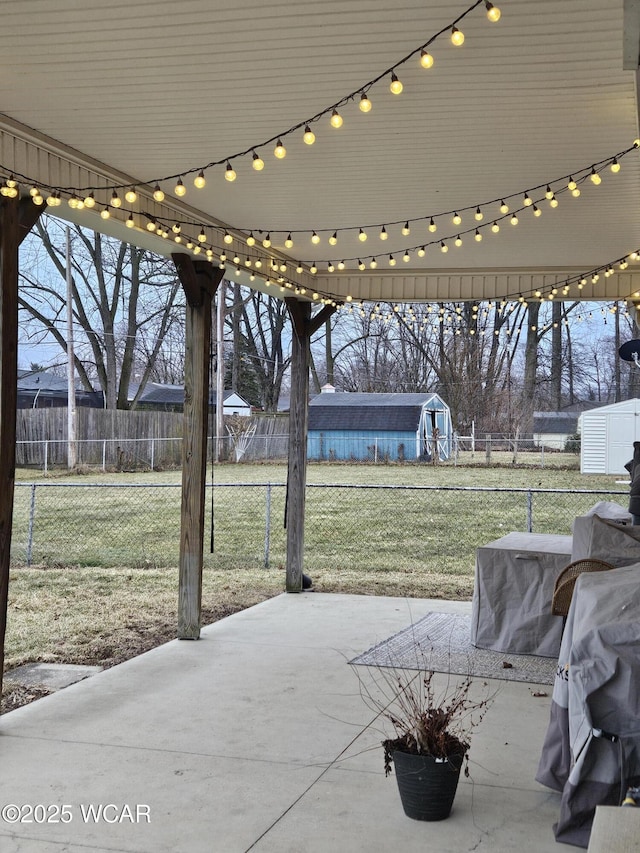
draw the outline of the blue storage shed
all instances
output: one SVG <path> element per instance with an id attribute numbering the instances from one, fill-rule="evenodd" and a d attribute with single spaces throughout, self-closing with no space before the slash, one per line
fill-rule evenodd
<path id="1" fill-rule="evenodd" d="M 434 430 L 437 443 L 438 459 L 448 459 L 451 452 L 452 428 L 449 406 L 435 393 L 350 393 L 324 390 L 310 402 L 308 428 L 308 456 L 309 460 L 399 461 L 423 459 L 431 461 L 434 450 Z"/>

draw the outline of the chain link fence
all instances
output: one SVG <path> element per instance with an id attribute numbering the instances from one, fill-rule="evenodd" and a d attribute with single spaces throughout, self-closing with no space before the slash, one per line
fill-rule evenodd
<path id="1" fill-rule="evenodd" d="M 579 490 L 377 485 L 307 485 L 304 565 L 311 571 L 419 571 L 436 565 L 441 572 L 472 573 L 477 548 L 513 530 L 570 534 L 573 520 L 601 500 L 614 501 L 626 508 L 629 491 L 602 492 Z M 177 566 L 179 553 L 181 485 L 33 483 L 15 483 L 12 565 L 52 567 L 83 566 L 146 568 Z M 207 486 L 205 566 L 219 569 L 276 568 L 285 566 L 287 533 L 284 529 L 285 487 L 283 483 L 216 484 Z"/>
<path id="2" fill-rule="evenodd" d="M 531 436 L 519 437 L 496 435 L 479 438 L 454 435 L 450 445 L 449 458 L 443 464 L 458 466 L 483 466 L 490 467 L 524 465 L 528 467 L 578 469 L 580 464 L 580 442 L 567 442 L 563 448 L 546 446 Z M 148 471 L 179 468 L 182 463 L 182 437 L 149 437 L 148 438 L 88 439 L 75 441 L 77 465 L 105 471 Z M 332 461 L 340 459 L 384 465 L 397 460 L 416 463 L 416 447 L 390 442 L 388 437 L 355 436 L 333 438 L 322 450 L 312 448 L 309 460 Z M 252 434 L 239 432 L 225 436 L 218 441 L 214 436 L 208 439 L 212 458 L 219 448 L 222 458 L 237 462 L 283 461 L 287 459 L 289 435 L 284 433 Z M 17 441 L 16 458 L 18 466 L 36 468 L 47 472 L 67 465 L 68 442 L 58 439 Z"/>

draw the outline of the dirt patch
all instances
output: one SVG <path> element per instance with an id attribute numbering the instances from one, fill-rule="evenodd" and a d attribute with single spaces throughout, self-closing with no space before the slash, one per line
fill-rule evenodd
<path id="1" fill-rule="evenodd" d="M 99 665 L 105 668 L 114 666 L 176 638 L 176 626 L 175 619 L 164 618 L 153 622 L 130 622 L 124 627 L 97 637 L 77 655 L 70 655 L 67 664 Z M 0 714 L 7 713 L 49 694 L 47 689 L 40 687 L 32 687 L 17 685 L 5 682 L 3 686 Z M 211 608 L 202 608 L 202 624 L 207 625 L 240 611 L 251 605 L 238 603 L 228 604 L 227 603 Z"/>

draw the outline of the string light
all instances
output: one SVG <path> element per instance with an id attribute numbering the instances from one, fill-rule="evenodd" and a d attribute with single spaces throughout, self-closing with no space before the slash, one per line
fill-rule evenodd
<path id="1" fill-rule="evenodd" d="M 307 124 L 304 131 L 303 138 L 304 143 L 308 145 L 313 145 L 316 139 L 316 136 L 310 128 L 308 124 Z"/>
<path id="2" fill-rule="evenodd" d="M 451 43 L 455 46 L 461 46 L 464 42 L 465 38 L 463 33 L 454 25 L 451 30 Z"/>
<path id="3" fill-rule="evenodd" d="M 278 139 L 274 152 L 275 157 L 279 159 L 283 159 L 286 155 L 286 149 L 281 140 L 282 139 Z"/>
<path id="4" fill-rule="evenodd" d="M 256 171 L 263 171 L 265 164 L 261 157 L 253 150 L 252 159 L 252 168 Z"/>
<path id="5" fill-rule="evenodd" d="M 226 162 L 225 179 L 230 182 L 235 181 L 237 177 L 237 173 L 231 166 L 230 162 Z"/>
<path id="6" fill-rule="evenodd" d="M 403 90 L 403 84 L 398 78 L 394 71 L 392 73 L 391 78 L 390 89 L 391 93 L 395 95 L 401 94 Z"/>
<path id="7" fill-rule="evenodd" d="M 487 12 L 487 16 L 488 20 L 494 23 L 499 21 L 501 16 L 501 10 L 497 7 L 492 4 L 489 0 L 485 0 L 485 4 Z"/>
<path id="8" fill-rule="evenodd" d="M 183 198 L 186 194 L 186 188 L 183 183 L 182 176 L 178 180 L 174 190 L 175 195 Z"/>
<path id="9" fill-rule="evenodd" d="M 422 48 L 420 58 L 420 63 L 421 67 L 425 69 L 429 69 L 433 67 L 434 63 L 434 58 L 429 52 Z"/>
<path id="10" fill-rule="evenodd" d="M 202 189 L 206 185 L 206 181 L 204 173 L 201 169 L 200 171 L 194 180 L 194 186 L 198 189 Z"/>
<path id="11" fill-rule="evenodd" d="M 372 108 L 372 104 L 368 97 L 366 93 L 362 92 L 359 104 L 359 109 L 364 113 L 370 112 Z"/>
<path id="12" fill-rule="evenodd" d="M 336 109 L 333 109 L 331 114 L 330 123 L 333 128 L 337 129 L 343 126 L 343 118 Z"/>

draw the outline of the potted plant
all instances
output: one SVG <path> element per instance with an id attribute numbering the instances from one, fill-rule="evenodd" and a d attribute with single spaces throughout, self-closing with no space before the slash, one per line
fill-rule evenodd
<path id="1" fill-rule="evenodd" d="M 393 766 L 404 811 L 412 819 L 434 821 L 446 818 L 450 815 L 463 763 L 468 776 L 468 755 L 472 730 L 480 723 L 495 695 L 484 681 L 477 697 L 472 696 L 473 680 L 469 675 L 453 681 L 448 675 L 445 687 L 438 689 L 435 671 L 426 668 L 416 671 L 375 665 L 374 677 L 367 681 L 358 673 L 362 695 L 367 705 L 390 724 L 393 733 L 382 741 L 385 775 L 389 775 Z"/>

